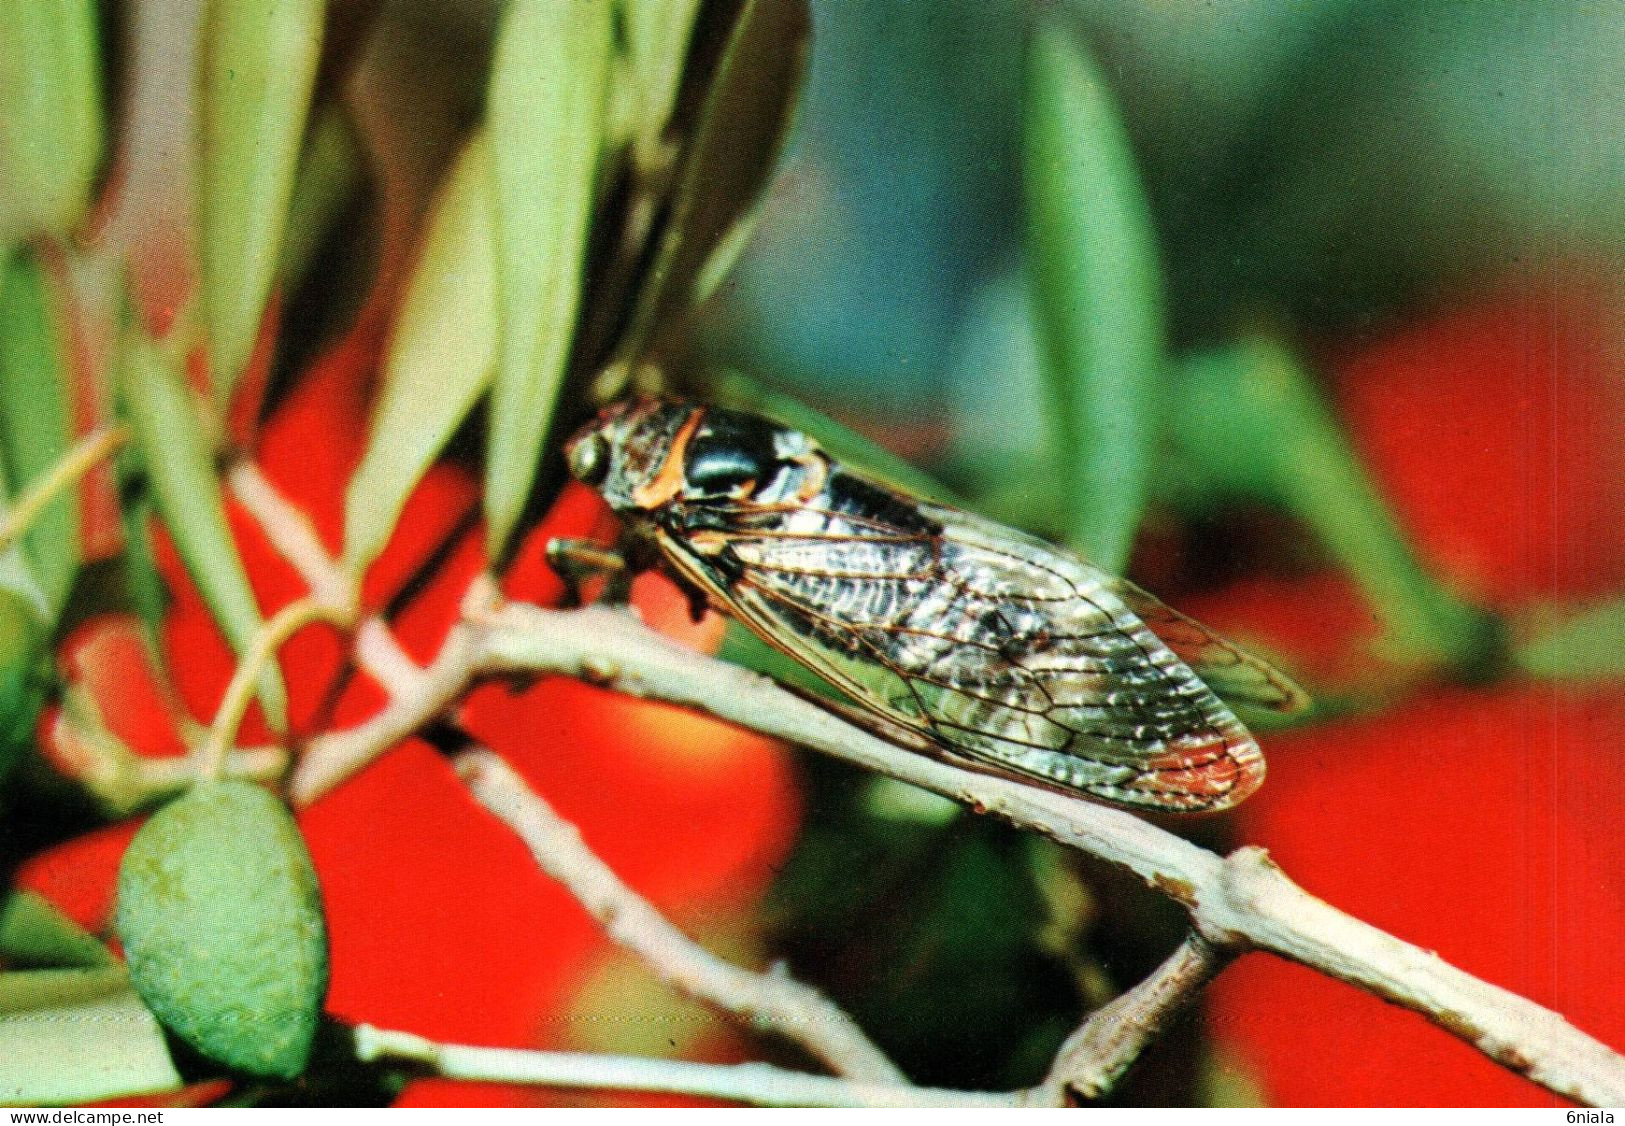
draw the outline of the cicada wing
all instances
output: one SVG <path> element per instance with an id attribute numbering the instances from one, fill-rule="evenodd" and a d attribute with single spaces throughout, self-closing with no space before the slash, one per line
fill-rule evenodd
<path id="1" fill-rule="evenodd" d="M 1172 608 L 1127 580 L 1116 579 L 1113 586 L 1126 605 L 1217 694 L 1229 702 L 1285 713 L 1306 711 L 1311 702 L 1309 694 L 1272 665 L 1208 630 L 1204 625 Z"/>
<path id="2" fill-rule="evenodd" d="M 737 568 L 737 560 L 730 558 L 731 577 L 723 574 L 712 559 L 691 549 L 681 538 L 665 535 L 658 541 L 677 576 L 704 592 L 714 607 L 741 622 L 767 644 L 804 665 L 856 701 L 911 730 L 925 731 L 916 711 L 907 706 L 912 697 L 907 682 L 857 640 L 858 633 L 836 627 L 822 615 L 797 600 L 776 595 L 772 584 L 756 581 L 749 568 Z M 757 537 L 756 533 L 734 539 L 729 550 Z M 797 537 L 774 541 L 792 545 Z"/>
<path id="3" fill-rule="evenodd" d="M 1179 810 L 1222 809 L 1254 790 L 1263 778 L 1262 756 L 1238 720 L 1113 591 L 1106 576 L 1048 545 L 962 513 L 920 505 L 933 530 L 890 525 L 882 518 L 800 518 L 804 533 L 756 517 L 728 532 L 710 523 L 705 556 L 691 552 L 679 537 L 666 545 L 679 569 L 704 572 L 699 580 L 715 601 L 770 643 L 833 682 L 856 700 L 977 765 L 1133 806 Z"/>
<path id="4" fill-rule="evenodd" d="M 1262 752 L 1236 716 L 1173 647 L 1141 618 L 1136 605 L 1122 598 L 1122 581 L 1047 543 L 965 513 L 927 505 L 926 511 L 944 524 L 945 566 L 958 574 L 971 592 L 1002 602 L 1004 616 L 1019 627 L 1010 655 L 1017 666 L 1035 675 L 1054 704 L 1046 717 L 1068 728 L 1075 737 L 1066 749 L 1072 754 L 1135 765 L 1135 776 L 1100 795 L 1124 804 L 1183 810 L 1215 810 L 1234 805 L 1259 788 L 1265 773 Z"/>

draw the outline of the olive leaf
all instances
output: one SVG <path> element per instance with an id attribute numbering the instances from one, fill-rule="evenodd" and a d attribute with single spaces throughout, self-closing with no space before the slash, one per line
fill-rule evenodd
<path id="1" fill-rule="evenodd" d="M 235 652 L 240 656 L 249 649 L 263 621 L 229 527 L 210 445 L 176 359 L 132 323 L 124 333 L 118 365 L 118 388 L 122 407 L 130 422 L 133 440 L 150 480 L 155 501 L 181 557 L 207 605 Z M 274 661 L 259 682 L 259 699 L 270 723 L 279 730 L 286 727 L 286 689 Z"/>
<path id="2" fill-rule="evenodd" d="M 126 984 L 121 971 L 66 971 L 84 976 L 79 983 L 62 980 L 62 970 L 0 975 L 0 995 L 10 994 L 15 1005 L 8 1007 L 0 996 L 0 1104 L 31 1106 L 68 1104 L 177 1090 L 183 1083 L 172 1061 L 160 1025 Z M 40 1005 L 25 1003 L 30 994 L 40 998 Z"/>
<path id="3" fill-rule="evenodd" d="M 366 451 L 347 487 L 345 499 L 345 564 L 357 575 L 383 551 L 410 494 L 490 384 L 496 349 L 496 285 L 488 146 L 482 134 L 470 139 L 433 207 L 427 235 L 404 296 L 383 367 L 383 379 Z"/>
<path id="4" fill-rule="evenodd" d="M 1260 495 L 1280 503 L 1310 527 L 1367 594 L 1400 652 L 1409 658 L 1469 667 L 1492 656 L 1500 641 L 1494 620 L 1442 587 L 1427 572 L 1313 380 L 1289 349 L 1269 338 L 1248 338 L 1225 350 L 1193 356 L 1179 366 L 1170 428 L 1176 454 L 1190 481 L 1202 480 L 1209 488 Z"/>
<path id="5" fill-rule="evenodd" d="M 639 140 L 646 145 L 652 144 L 664 131 L 670 119 L 680 90 L 692 32 L 703 0 L 633 0 L 624 7 L 628 60 L 627 74 L 633 89 Z"/>
<path id="6" fill-rule="evenodd" d="M 103 968 L 115 965 L 116 961 L 107 947 L 35 892 L 20 888 L 11 892 L 0 904 L 0 955 L 10 964 L 36 966 Z"/>
<path id="7" fill-rule="evenodd" d="M 104 130 L 97 3 L 93 0 L 36 0 L 5 5 L 0 46 L 0 248 L 37 234 L 65 235 L 78 222 L 87 207 L 102 156 Z"/>
<path id="8" fill-rule="evenodd" d="M 274 3 L 208 0 L 204 10 L 199 201 L 200 292 L 207 318 L 211 368 L 217 404 L 224 404 L 250 358 L 275 274 L 298 163 L 325 20 L 325 0 L 278 0 Z"/>
<path id="9" fill-rule="evenodd" d="M 500 558 L 528 499 L 574 340 L 604 124 L 612 43 L 610 6 L 598 0 L 513 0 L 505 13 L 493 64 L 488 110 L 492 177 L 496 207 L 497 300 L 499 312 L 498 362 L 492 395 L 485 498 L 490 557 Z"/>
<path id="10" fill-rule="evenodd" d="M 48 279 L 37 257 L 27 252 L 15 254 L 0 276 L 0 436 L 6 464 L 6 475 L 14 497 L 45 476 L 70 449 L 74 439 L 70 381 L 65 352 L 65 332 Z M 80 562 L 79 515 L 76 490 L 65 490 L 34 521 L 23 542 L 25 558 L 53 613 L 60 611 Z"/>
<path id="11" fill-rule="evenodd" d="M 1587 609 L 1541 631 L 1515 654 L 1518 667 L 1530 675 L 1554 679 L 1574 678 L 1583 679 L 1625 676 L 1625 599 L 1615 599 Z"/>
<path id="12" fill-rule="evenodd" d="M 1024 126 L 1028 256 L 1041 339 L 1048 363 L 1050 411 L 1067 477 L 1066 504 L 1070 542 L 1099 567 L 1121 574 L 1145 504 L 1159 409 L 1159 376 L 1165 361 L 1162 288 L 1154 230 L 1129 142 L 1109 87 L 1073 33 L 1048 20 L 1036 28 L 1028 60 Z"/>
<path id="13" fill-rule="evenodd" d="M 684 152 L 667 223 L 660 234 L 653 267 L 644 282 L 619 351 L 624 358 L 636 357 L 669 318 L 700 300 L 722 275 L 715 257 L 728 261 L 741 245 L 753 211 L 769 181 L 791 126 L 806 65 L 812 24 L 805 0 L 746 0 L 741 6 Z"/>

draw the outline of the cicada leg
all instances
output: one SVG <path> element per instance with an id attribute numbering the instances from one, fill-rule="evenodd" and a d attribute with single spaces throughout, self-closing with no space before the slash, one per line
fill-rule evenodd
<path id="1" fill-rule="evenodd" d="M 546 554 L 549 564 L 565 584 L 564 606 L 578 606 L 582 604 L 582 585 L 589 580 L 602 577 L 606 584 L 599 601 L 622 605 L 629 601 L 631 581 L 634 573 L 621 551 L 587 539 L 571 538 L 553 538 L 546 544 Z"/>

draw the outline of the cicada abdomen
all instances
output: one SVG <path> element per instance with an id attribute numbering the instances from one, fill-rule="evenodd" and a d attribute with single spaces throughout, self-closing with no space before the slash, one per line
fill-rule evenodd
<path id="1" fill-rule="evenodd" d="M 612 406 L 572 438 L 566 449 L 573 474 L 596 489 L 688 588 L 848 694 L 856 702 L 972 766 L 1133 807 L 1192 812 L 1229 808 L 1257 789 L 1266 773 L 1258 745 L 1224 700 L 1285 711 L 1304 707 L 1306 695 L 1282 674 L 1131 585 L 1054 546 L 976 516 L 910 496 L 839 466 L 807 436 L 752 414 L 647 397 Z"/>

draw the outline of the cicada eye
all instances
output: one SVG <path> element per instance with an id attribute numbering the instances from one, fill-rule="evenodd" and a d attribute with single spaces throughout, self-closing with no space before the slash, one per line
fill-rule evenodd
<path id="1" fill-rule="evenodd" d="M 610 466 L 610 452 L 608 442 L 601 434 L 593 433 L 584 437 L 573 445 L 569 451 L 568 457 L 570 472 L 580 481 L 590 486 L 597 486 L 605 480 Z"/>
<path id="2" fill-rule="evenodd" d="M 771 477 L 777 465 L 772 427 L 764 421 L 734 412 L 718 409 L 711 412 L 706 423 L 688 447 L 684 468 L 687 484 L 692 491 L 701 495 L 719 497 L 730 495 L 753 482 L 761 484 Z"/>
<path id="3" fill-rule="evenodd" d="M 687 468 L 687 476 L 690 487 L 706 495 L 725 495 L 753 481 L 760 481 L 767 468 L 748 451 L 733 449 L 712 449 L 690 459 Z"/>

